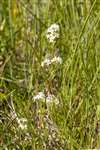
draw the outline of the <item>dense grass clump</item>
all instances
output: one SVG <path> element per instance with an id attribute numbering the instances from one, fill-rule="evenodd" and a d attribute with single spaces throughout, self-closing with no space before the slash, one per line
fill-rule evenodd
<path id="1" fill-rule="evenodd" d="M 11 150 L 64 150 L 95 149 L 100 149 L 100 4 L 99 0 L 1 0 L 0 3 L 0 150 Z"/>

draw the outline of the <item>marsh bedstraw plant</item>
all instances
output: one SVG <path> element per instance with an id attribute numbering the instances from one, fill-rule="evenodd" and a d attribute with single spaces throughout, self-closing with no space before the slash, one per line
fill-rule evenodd
<path id="1" fill-rule="evenodd" d="M 95 149 L 100 149 L 100 4 L 99 0 L 23 0 L 1 0 L 0 3 L 0 150 L 52 150 L 72 150 Z"/>

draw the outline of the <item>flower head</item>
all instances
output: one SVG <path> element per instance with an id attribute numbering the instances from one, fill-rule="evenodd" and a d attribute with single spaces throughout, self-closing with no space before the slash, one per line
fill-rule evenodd
<path id="1" fill-rule="evenodd" d="M 59 57 L 56 56 L 51 59 L 47 58 L 43 60 L 45 61 L 42 61 L 41 66 L 43 67 L 47 66 L 47 67 L 52 64 L 62 64 L 62 58 L 58 56 Z"/>
<path id="2" fill-rule="evenodd" d="M 62 58 L 58 56 L 59 57 L 55 56 L 51 61 L 53 63 L 57 63 L 62 64 Z"/>
<path id="3" fill-rule="evenodd" d="M 47 97 L 43 92 L 39 92 L 36 96 L 33 97 L 33 100 L 37 101 L 35 100 L 42 100 L 44 103 L 46 99 L 46 103 L 49 104 L 53 103 L 58 104 L 59 104 L 59 102 L 56 96 L 52 94 L 48 93 Z"/>
<path id="4" fill-rule="evenodd" d="M 17 119 L 17 121 L 20 129 L 21 127 L 22 130 L 27 129 L 27 119 L 23 118 L 19 118 L 21 119 Z"/>
<path id="5" fill-rule="evenodd" d="M 52 24 L 47 30 L 46 36 L 50 43 L 53 43 L 58 37 L 59 39 L 59 32 L 60 28 L 59 30 L 59 25 L 55 23 L 56 24 Z"/>
<path id="6" fill-rule="evenodd" d="M 49 105 L 51 103 L 59 104 L 59 101 L 56 96 L 52 94 L 48 94 L 47 98 L 46 96 L 46 101 Z"/>
<path id="7" fill-rule="evenodd" d="M 42 67 L 47 66 L 49 66 L 51 64 L 51 60 L 48 58 L 46 58 L 41 64 Z"/>
<path id="8" fill-rule="evenodd" d="M 35 100 L 44 99 L 45 98 L 45 94 L 42 92 L 40 92 L 32 98 Z"/>

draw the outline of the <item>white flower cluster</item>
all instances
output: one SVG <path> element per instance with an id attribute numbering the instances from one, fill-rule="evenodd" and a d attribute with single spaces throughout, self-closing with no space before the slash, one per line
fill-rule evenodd
<path id="1" fill-rule="evenodd" d="M 51 60 L 48 58 L 46 58 L 41 64 L 42 67 L 47 66 L 49 66 L 51 64 Z"/>
<path id="2" fill-rule="evenodd" d="M 51 61 L 53 63 L 57 63 L 62 64 L 62 58 L 58 56 L 59 57 L 55 56 Z"/>
<path id="3" fill-rule="evenodd" d="M 57 106 L 59 103 L 59 102 L 57 98 L 58 97 L 54 97 L 56 96 L 52 94 L 48 94 L 48 96 L 46 98 L 46 102 L 50 104 L 51 103 L 55 103 Z"/>
<path id="4" fill-rule="evenodd" d="M 33 97 L 34 100 L 45 99 L 45 94 L 43 92 L 39 92 L 38 94 Z"/>
<path id="5" fill-rule="evenodd" d="M 18 125 L 18 127 L 22 129 L 22 130 L 27 129 L 27 119 L 23 118 L 18 118 L 18 117 L 15 111 L 12 111 L 11 114 L 12 119 L 15 119 L 17 121 Z"/>
<path id="6" fill-rule="evenodd" d="M 62 58 L 58 56 L 58 58 L 56 55 L 55 57 L 51 59 L 47 58 L 41 63 L 41 65 L 42 67 L 47 66 L 47 67 L 52 64 L 55 63 L 62 64 Z"/>
<path id="7" fill-rule="evenodd" d="M 19 128 L 21 128 L 23 130 L 27 129 L 27 119 L 23 118 L 21 118 L 19 119 L 18 117 L 17 122 L 19 126 Z"/>
<path id="8" fill-rule="evenodd" d="M 55 104 L 59 104 L 59 102 L 57 98 L 52 94 L 47 94 L 49 95 L 45 96 L 44 92 L 38 92 L 40 93 L 36 93 L 38 94 L 34 96 L 33 99 L 34 101 L 39 100 L 41 100 L 45 102 L 46 99 L 47 104 L 53 103 L 54 101 Z"/>
<path id="9" fill-rule="evenodd" d="M 50 43 L 53 43 L 58 37 L 59 39 L 59 30 L 60 32 L 59 25 L 55 23 L 51 25 L 47 30 L 46 36 Z"/>

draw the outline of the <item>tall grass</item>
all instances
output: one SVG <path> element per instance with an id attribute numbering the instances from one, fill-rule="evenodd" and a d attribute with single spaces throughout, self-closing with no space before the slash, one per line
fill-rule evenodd
<path id="1" fill-rule="evenodd" d="M 0 5 L 0 149 L 10 150 L 15 149 L 24 150 L 68 150 L 91 149 L 100 149 L 100 4 L 99 0 L 31 0 L 1 0 Z M 46 37 L 46 30 L 54 23 L 58 24 L 60 28 L 60 36 L 55 43 L 49 43 Z M 35 101 L 34 96 L 40 91 L 44 91 L 45 95 L 49 93 L 53 94 L 55 96 L 59 103 L 49 103 L 39 100 Z M 41 66 L 42 61 L 47 57 L 53 58 L 55 56 L 60 56 L 62 59 L 62 64 L 55 64 L 51 65 L 47 68 Z M 24 129 L 18 124 L 18 118 L 24 118 L 23 125 L 27 123 L 27 127 Z"/>

